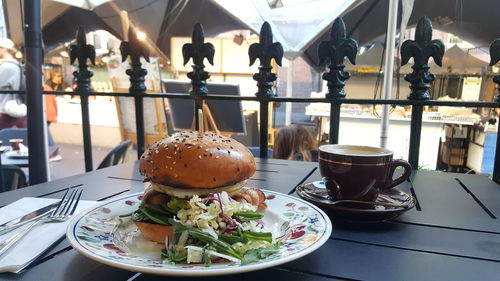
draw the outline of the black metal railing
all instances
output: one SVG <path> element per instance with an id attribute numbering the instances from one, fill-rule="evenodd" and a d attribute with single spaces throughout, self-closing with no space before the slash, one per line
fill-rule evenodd
<path id="1" fill-rule="evenodd" d="M 92 159 L 88 103 L 88 96 L 106 96 L 134 98 L 139 157 L 144 147 L 144 125 L 143 98 L 174 98 L 193 99 L 197 108 L 201 108 L 205 100 L 257 101 L 260 105 L 260 156 L 267 159 L 269 118 L 267 113 L 269 102 L 316 103 L 327 103 L 331 104 L 330 121 L 330 143 L 338 143 L 340 109 L 342 104 L 397 105 L 412 106 L 410 142 L 408 160 L 414 169 L 418 168 L 418 163 L 423 111 L 424 106 L 478 107 L 485 108 L 500 108 L 500 102 L 465 102 L 429 100 L 428 90 L 435 76 L 430 73 L 427 61 L 431 55 L 439 66 L 444 50 L 439 41 L 431 40 L 432 27 L 428 18 L 424 17 L 416 28 L 417 39 L 404 42 L 402 49 L 402 61 L 407 62 L 412 56 L 415 60 L 414 72 L 404 78 L 411 83 L 411 91 L 408 100 L 391 100 L 351 99 L 345 98 L 344 85 L 350 74 L 344 71 L 343 61 L 346 56 L 354 64 L 357 45 L 354 40 L 346 38 L 345 27 L 341 19 L 336 20 L 333 26 L 330 40 L 321 43 L 319 49 L 320 57 L 323 62 L 330 62 L 329 71 L 322 76 L 328 83 L 328 94 L 322 98 L 277 97 L 271 89 L 276 78 L 270 63 L 273 58 L 280 66 L 283 53 L 280 43 L 272 43 L 272 34 L 270 28 L 264 25 L 261 31 L 260 43 L 249 48 L 250 61 L 260 60 L 259 72 L 254 75 L 258 89 L 255 96 L 232 96 L 208 94 L 205 86 L 210 74 L 204 71 L 203 61 L 206 57 L 210 63 L 213 56 L 213 46 L 204 42 L 203 30 L 200 24 L 196 26 L 192 38 L 193 43 L 182 49 L 185 63 L 193 59 L 193 71 L 187 75 L 192 81 L 192 91 L 188 94 L 145 93 L 144 80 L 145 74 L 138 61 L 141 56 L 148 59 L 138 40 L 131 40 L 124 45 L 123 59 L 131 57 L 131 69 L 127 71 L 131 82 L 130 92 L 97 93 L 90 90 L 90 74 L 85 75 L 87 58 L 91 58 L 90 51 L 82 51 L 86 45 L 81 36 L 77 36 L 77 41 L 74 57 L 79 59 L 79 71 L 75 73 L 79 86 L 75 92 L 55 91 L 47 91 L 42 94 L 67 95 L 76 95 L 82 97 L 82 127 L 84 138 L 85 163 L 86 171 L 92 170 Z M 498 184 L 500 181 L 500 155 L 496 153 L 494 164 L 493 178 Z M 0 93 L 24 93 L 19 91 L 0 91 Z M 500 146 L 500 135 L 497 135 L 497 152 Z"/>
<path id="2" fill-rule="evenodd" d="M 258 102 L 262 105 L 266 105 L 270 102 L 277 102 L 284 103 L 288 102 L 297 103 L 329 103 L 336 107 L 339 107 L 343 104 L 380 105 L 417 106 L 419 107 L 430 106 L 444 106 L 457 107 L 480 108 L 500 108 L 500 104 L 495 102 L 476 102 L 454 101 L 424 100 L 384 100 L 362 99 L 344 99 L 332 100 L 328 98 L 312 98 L 290 97 L 274 97 L 262 98 L 255 96 L 238 96 L 216 95 L 206 95 L 200 98 L 203 100 L 223 100 L 246 101 L 253 101 Z M 148 93 L 139 95 L 143 98 L 173 98 L 192 99 L 193 97 L 189 94 Z M 418 163 L 419 151 L 419 146 L 415 146 L 416 142 L 412 141 L 413 134 L 410 138 L 410 143 L 408 155 L 408 161 L 413 164 L 412 166 L 416 168 Z M 87 94 L 90 96 L 103 96 L 124 97 L 135 98 L 129 94 L 131 93 L 123 92 L 99 93 L 94 92 Z M 411 132 L 415 128 L 422 128 L 422 120 L 421 114 L 418 118 L 414 118 L 413 111 L 410 122 Z M 260 145 L 261 151 L 267 152 L 268 144 L 268 138 L 267 134 L 261 134 L 261 141 Z M 262 132 L 263 127 L 267 128 L 269 124 L 268 114 L 263 115 L 259 125 L 259 131 Z M 69 94 L 78 96 L 79 94 L 75 92 L 55 91 L 45 91 L 44 94 L 65 95 Z M 500 163 L 496 160 L 494 170 L 495 180 L 500 178 L 499 169 Z M 339 131 L 339 122 L 330 122 L 330 131 Z M 136 113 L 136 118 L 142 123 L 144 119 L 143 113 Z M 91 151 L 91 145 L 84 144 L 84 151 Z M 89 126 L 88 122 L 84 122 L 83 127 Z M 267 153 L 260 156 L 265 158 L 268 157 Z M 330 143 L 336 143 L 334 140 L 330 139 Z M 6 91 L 0 91 L 1 94 Z"/>

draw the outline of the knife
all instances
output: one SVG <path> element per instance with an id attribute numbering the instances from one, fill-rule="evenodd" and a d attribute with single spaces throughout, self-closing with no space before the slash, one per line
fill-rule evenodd
<path id="1" fill-rule="evenodd" d="M 19 227 L 25 224 L 30 222 L 41 218 L 49 214 L 60 205 L 60 201 L 57 201 L 57 202 L 34 211 L 27 214 L 11 220 L 5 223 L 1 224 L 0 225 L 0 235 L 1 235 Z"/>

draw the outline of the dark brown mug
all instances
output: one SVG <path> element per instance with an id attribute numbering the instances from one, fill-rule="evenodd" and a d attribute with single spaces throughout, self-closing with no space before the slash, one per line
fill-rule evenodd
<path id="1" fill-rule="evenodd" d="M 320 173 L 323 178 L 325 185 L 332 200 L 354 200 L 373 201 L 379 192 L 392 188 L 408 179 L 411 174 L 412 169 L 410 164 L 406 161 L 402 160 L 393 160 L 393 152 L 388 149 L 364 146 L 350 145 L 324 145 L 319 147 L 319 161 Z M 396 179 L 393 179 L 394 170 L 398 167 L 403 167 L 404 171 L 402 175 Z"/>

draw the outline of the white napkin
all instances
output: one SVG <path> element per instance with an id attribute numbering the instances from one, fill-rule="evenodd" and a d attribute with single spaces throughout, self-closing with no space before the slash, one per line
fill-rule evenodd
<path id="1" fill-rule="evenodd" d="M 20 271 L 53 244 L 65 235 L 70 219 L 64 222 L 52 223 L 45 223 L 37 226 L 33 229 L 15 245 L 0 257 L 0 272 L 12 272 L 16 273 Z M 0 224 L 4 223 L 8 221 L 58 201 L 58 199 L 40 198 L 36 198 L 26 197 L 12 203 L 0 209 Z M 74 215 L 75 216 L 80 212 L 97 204 L 95 201 L 87 201 L 81 200 L 78 205 Z M 2 241 L 26 227 L 24 226 L 0 236 L 0 241 Z"/>

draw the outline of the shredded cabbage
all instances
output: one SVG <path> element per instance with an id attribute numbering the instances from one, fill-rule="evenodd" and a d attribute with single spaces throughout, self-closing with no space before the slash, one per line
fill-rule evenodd
<path id="1" fill-rule="evenodd" d="M 210 228 L 215 231 L 221 227 L 225 227 L 229 224 L 235 223 L 227 219 L 226 216 L 230 218 L 234 213 L 241 212 L 255 212 L 258 207 L 245 202 L 231 201 L 227 192 L 222 192 L 218 198 L 207 202 L 198 196 L 196 195 L 191 198 L 187 203 L 188 203 L 189 208 L 181 209 L 177 212 L 177 216 L 179 219 L 181 224 L 188 225 L 194 225 L 202 230 Z M 252 225 L 241 226 L 246 230 L 259 231 L 256 227 Z"/>
<path id="2" fill-rule="evenodd" d="M 175 225 L 181 226 L 194 227 L 202 231 L 197 233 L 189 232 L 189 239 L 187 230 L 178 232 L 180 236 L 173 238 L 178 240 L 177 245 L 170 245 L 170 254 L 165 257 L 171 262 L 204 263 L 207 267 L 211 263 L 210 256 L 221 258 L 237 263 L 241 263 L 240 258 L 244 256 L 246 252 L 253 250 L 276 247 L 276 243 L 272 238 L 270 233 L 265 229 L 261 220 L 263 214 L 256 212 L 258 207 L 248 203 L 235 201 L 225 192 L 210 194 L 202 199 L 197 195 L 193 196 L 189 201 L 177 200 L 172 203 L 166 203 L 169 209 L 178 209 L 176 217 L 173 221 L 180 223 Z M 188 257 L 182 261 L 183 253 Z M 255 257 L 249 261 L 245 262 L 255 262 Z M 203 236 L 202 232 L 213 237 Z"/>

